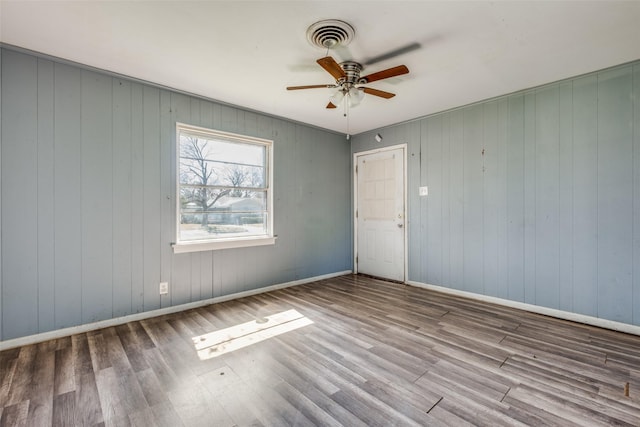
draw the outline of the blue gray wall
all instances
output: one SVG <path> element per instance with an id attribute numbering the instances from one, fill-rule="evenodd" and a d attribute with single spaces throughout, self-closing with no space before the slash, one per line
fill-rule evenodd
<path id="1" fill-rule="evenodd" d="M 409 280 L 633 324 L 640 325 L 640 66 L 638 62 L 525 91 L 410 122 L 361 134 L 352 138 L 352 153 L 379 147 L 373 136 L 378 132 L 384 137 L 384 145 L 408 143 Z M 422 185 L 429 186 L 429 197 L 419 197 L 417 188 Z"/>
<path id="2" fill-rule="evenodd" d="M 351 269 L 350 173 L 349 146 L 343 136 L 97 72 L 3 48 L 1 54 L 1 178 L 0 216 L 2 231 L 0 275 L 1 340 L 14 338 L 296 280 Z M 175 236 L 175 121 L 274 140 L 274 175 L 275 233 L 279 236 L 275 246 L 173 255 L 170 245 Z M 170 295 L 161 297 L 157 288 L 160 281 L 170 282 Z"/>

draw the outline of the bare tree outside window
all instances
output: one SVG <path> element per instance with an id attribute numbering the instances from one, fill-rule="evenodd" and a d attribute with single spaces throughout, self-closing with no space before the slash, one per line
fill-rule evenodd
<path id="1" fill-rule="evenodd" d="M 185 136 L 181 138 L 181 161 L 180 174 L 182 183 L 195 185 L 192 187 L 183 186 L 181 190 L 181 199 L 186 203 L 193 202 L 201 209 L 201 224 L 203 227 L 208 225 L 208 215 L 209 211 L 221 197 L 228 195 L 233 190 L 227 189 L 210 190 L 206 187 L 212 184 L 217 184 L 218 178 L 215 169 L 206 156 L 209 141 L 191 136 Z"/>
<path id="2" fill-rule="evenodd" d="M 243 195 L 243 191 L 239 189 L 244 184 L 247 179 L 249 173 L 246 169 L 241 167 L 237 165 L 233 165 L 227 173 L 227 178 L 229 182 L 234 189 L 230 191 L 230 196 L 235 197 L 240 197 Z"/>

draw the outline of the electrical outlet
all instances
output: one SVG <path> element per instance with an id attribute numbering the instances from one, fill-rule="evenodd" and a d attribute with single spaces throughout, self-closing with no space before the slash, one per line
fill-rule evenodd
<path id="1" fill-rule="evenodd" d="M 164 295 L 168 294 L 169 290 L 169 286 L 168 282 L 161 282 L 159 285 L 159 291 L 160 295 Z"/>
<path id="2" fill-rule="evenodd" d="M 422 186 L 420 187 L 419 188 L 419 196 L 427 196 L 428 194 L 428 187 L 426 186 Z"/>

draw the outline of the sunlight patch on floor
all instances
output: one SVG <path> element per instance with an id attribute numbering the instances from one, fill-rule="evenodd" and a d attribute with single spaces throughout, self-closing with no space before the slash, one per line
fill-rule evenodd
<path id="1" fill-rule="evenodd" d="M 195 347 L 201 360 L 206 360 L 220 356 L 231 352 L 308 325 L 313 324 L 311 320 L 301 314 L 297 310 L 293 309 L 269 316 L 192 338 Z"/>

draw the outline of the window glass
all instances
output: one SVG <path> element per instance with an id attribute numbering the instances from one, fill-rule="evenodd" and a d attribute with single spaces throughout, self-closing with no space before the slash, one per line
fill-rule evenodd
<path id="1" fill-rule="evenodd" d="M 179 213 L 178 217 L 177 238 L 178 243 L 204 241 L 212 241 L 272 236 L 271 227 L 272 220 L 271 215 L 270 161 L 272 142 L 258 139 L 185 125 L 177 124 L 178 151 L 179 155 L 178 175 Z"/>

